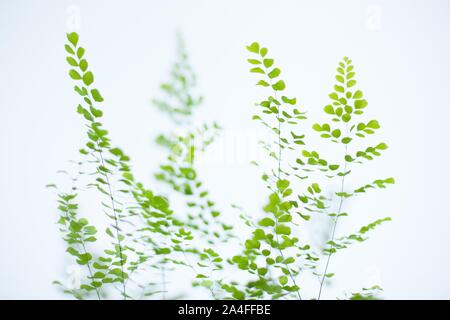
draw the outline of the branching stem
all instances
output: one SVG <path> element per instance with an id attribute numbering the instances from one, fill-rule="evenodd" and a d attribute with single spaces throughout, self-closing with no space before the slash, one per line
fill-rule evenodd
<path id="1" fill-rule="evenodd" d="M 317 300 L 320 300 L 322 291 L 330 261 L 333 253 L 333 249 L 335 248 L 334 243 L 336 229 L 339 218 L 344 200 L 344 196 L 341 195 L 338 208 L 335 219 L 333 224 L 330 242 L 331 242 L 330 249 L 328 253 L 325 269 L 320 282 L 320 286 Z M 343 193 L 344 191 L 345 180 L 347 168 L 347 160 L 345 159 L 348 153 L 348 148 L 346 143 L 345 145 L 344 166 L 343 175 L 341 179 L 340 193 Z M 347 136 L 348 134 L 348 125 L 346 124 Z"/>
<path id="2" fill-rule="evenodd" d="M 93 278 L 93 275 L 90 263 L 88 261 L 87 266 L 88 270 L 91 278 Z M 81 238 L 82 247 L 85 255 L 87 252 L 86 247 L 85 249 L 85 244 L 84 239 Z M 101 300 L 99 289 L 100 288 L 95 287 L 95 289 L 98 300 Z"/>
<path id="3" fill-rule="evenodd" d="M 281 131 L 280 110 L 280 106 L 278 106 L 277 120 L 278 124 L 278 130 L 277 134 L 278 142 L 278 165 L 277 176 L 278 182 L 281 178 L 281 159 L 282 155 L 281 138 Z M 296 283 L 295 279 L 289 266 L 287 263 L 283 262 L 283 263 L 288 271 L 290 278 L 294 285 L 298 288 L 298 287 Z M 282 249 L 279 248 L 279 238 L 277 233 L 275 232 L 276 236 L 277 246 L 277 248 L 280 254 L 283 259 L 284 262 L 285 260 L 284 255 Z M 296 292 L 299 300 L 302 300 L 301 294 L 297 288 Z M 275 90 L 274 91 L 274 96 L 277 101 L 278 99 L 277 94 Z M 275 229 L 278 225 L 278 219 L 274 219 L 276 220 Z M 272 86 L 273 85 L 271 79 L 268 80 L 270 80 L 270 85 Z M 277 188 L 277 192 L 280 196 L 280 192 Z"/>
<path id="4" fill-rule="evenodd" d="M 125 275 L 124 270 L 124 263 L 123 259 L 122 246 L 120 238 L 119 224 L 117 215 L 115 207 L 115 202 L 111 185 L 108 174 L 109 173 L 105 172 L 105 177 L 108 188 L 109 195 L 111 200 L 111 204 L 113 212 L 113 216 L 116 232 L 116 237 L 119 251 L 119 255 L 121 268 L 122 288 L 122 292 L 124 299 L 125 301 L 127 296 L 126 293 L 126 287 L 124 275 Z M 99 154 L 102 165 L 102 166 L 106 166 L 105 165 L 101 149 L 100 148 L 97 143 L 97 145 Z"/>

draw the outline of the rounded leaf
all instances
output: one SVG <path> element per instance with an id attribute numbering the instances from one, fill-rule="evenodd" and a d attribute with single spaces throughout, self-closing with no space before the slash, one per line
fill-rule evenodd
<path id="1" fill-rule="evenodd" d="M 93 83 L 94 79 L 94 77 L 91 71 L 86 72 L 83 76 L 83 81 L 86 86 L 88 86 Z"/>

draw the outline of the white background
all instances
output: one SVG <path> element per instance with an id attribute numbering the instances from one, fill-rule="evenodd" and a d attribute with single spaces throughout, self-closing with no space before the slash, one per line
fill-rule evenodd
<path id="1" fill-rule="evenodd" d="M 374 279 L 384 287 L 385 298 L 450 298 L 450 256 L 448 231 L 450 223 L 449 171 L 450 69 L 450 3 L 446 1 L 193 1 L 12 1 L 0 0 L 0 298 L 63 298 L 51 282 L 64 276 L 66 262 L 62 242 L 56 225 L 57 215 L 54 194 L 43 186 L 56 179 L 56 170 L 66 167 L 68 160 L 77 158 L 77 151 L 84 141 L 82 122 L 76 113 L 77 97 L 68 78 L 64 51 L 65 31 L 78 29 L 98 86 L 104 97 L 105 122 L 115 143 L 126 149 L 140 178 L 149 182 L 162 156 L 156 152 L 151 139 L 168 124 L 151 106 L 150 100 L 157 94 L 158 83 L 166 79 L 174 56 L 175 31 L 180 29 L 185 37 L 192 62 L 200 80 L 200 89 L 205 95 L 205 103 L 197 114 L 197 122 L 216 120 L 224 127 L 224 138 L 218 142 L 225 154 L 220 160 L 206 161 L 199 171 L 223 210 L 227 212 L 230 203 L 238 203 L 256 217 L 265 198 L 263 183 L 257 183 L 260 172 L 248 164 L 254 154 L 238 146 L 237 137 L 249 137 L 248 146 L 257 127 L 251 120 L 253 105 L 260 91 L 254 87 L 254 78 L 248 74 L 246 44 L 256 40 L 266 45 L 282 70 L 290 95 L 295 95 L 310 117 L 319 119 L 332 87 L 336 64 L 345 54 L 353 58 L 359 83 L 369 102 L 368 115 L 378 119 L 382 125 L 380 137 L 391 146 L 383 157 L 358 174 L 363 182 L 394 175 L 398 184 L 386 191 L 372 193 L 353 205 L 353 217 L 346 222 L 349 229 L 389 213 L 394 219 L 374 233 L 370 241 L 354 247 L 332 261 L 332 270 L 338 274 L 334 287 L 325 296 L 331 298 L 357 289 Z"/>

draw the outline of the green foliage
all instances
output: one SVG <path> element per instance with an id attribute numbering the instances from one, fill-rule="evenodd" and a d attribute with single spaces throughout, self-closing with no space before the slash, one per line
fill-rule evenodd
<path id="1" fill-rule="evenodd" d="M 305 165 L 304 170 L 318 172 L 317 179 L 322 175 L 329 179 L 335 179 L 339 180 L 340 189 L 334 192 L 334 197 L 325 199 L 319 211 L 329 216 L 332 224 L 330 238 L 326 243 L 323 254 L 326 261 L 322 272 L 314 272 L 321 278 L 319 292 L 317 298 L 320 299 L 327 275 L 332 255 L 339 250 L 346 248 L 349 244 L 366 240 L 365 233 L 391 218 L 378 219 L 362 228 L 356 233 L 342 237 L 336 237 L 336 231 L 339 219 L 348 216 L 348 212 L 342 212 L 346 202 L 355 195 L 367 192 L 369 189 L 382 188 L 394 183 L 394 178 L 378 179 L 353 191 L 346 190 L 346 183 L 351 173 L 350 166 L 372 160 L 381 155 L 381 151 L 387 150 L 387 145 L 383 142 L 361 149 L 357 145 L 358 141 L 376 133 L 380 126 L 379 122 L 373 119 L 369 121 L 358 121 L 358 117 L 362 116 L 369 103 L 365 99 L 362 91 L 356 88 L 357 83 L 353 63 L 345 56 L 338 66 L 335 78 L 337 82 L 334 86 L 334 90 L 329 96 L 331 103 L 325 106 L 323 110 L 331 121 L 322 124 L 316 123 L 312 126 L 313 130 L 320 133 L 320 137 L 342 146 L 343 154 L 339 164 L 326 166 L 332 161 L 320 158 L 317 152 L 303 152 L 304 159 L 298 159 L 297 162 Z M 350 149 L 357 149 L 355 153 L 351 154 Z M 314 170 L 317 166 L 321 170 Z"/>
<path id="2" fill-rule="evenodd" d="M 350 150 L 357 141 L 375 133 L 381 127 L 377 120 L 357 122 L 357 118 L 361 116 L 368 105 L 361 90 L 356 89 L 356 84 L 354 68 L 351 59 L 345 58 L 339 63 L 333 92 L 329 96 L 332 102 L 323 108 L 324 114 L 330 118 L 330 122 L 312 124 L 312 129 L 320 134 L 321 138 L 342 146 L 343 155 L 337 159 L 328 159 L 320 155 L 318 151 L 308 150 L 305 134 L 293 132 L 300 126 L 299 120 L 305 120 L 304 114 L 295 107 L 298 101 L 294 98 L 279 97 L 280 92 L 286 91 L 286 82 L 280 78 L 281 72 L 280 68 L 276 67 L 274 59 L 268 57 L 268 50 L 256 42 L 246 47 L 252 56 L 248 61 L 251 65 L 250 72 L 258 76 L 257 85 L 272 90 L 267 97 L 257 104 L 258 110 L 253 119 L 260 122 L 274 134 L 274 142 L 265 141 L 261 142 L 270 157 L 274 159 L 273 167 L 263 174 L 263 180 L 270 192 L 268 201 L 264 208 L 264 216 L 255 222 L 246 224 L 253 228 L 252 237 L 244 241 L 243 252 L 233 257 L 232 261 L 238 268 L 247 272 L 253 279 L 240 287 L 235 285 L 229 288 L 245 293 L 245 298 L 268 298 L 295 297 L 301 299 L 301 284 L 308 270 L 319 280 L 317 299 L 321 299 L 321 294 L 326 280 L 333 277 L 335 273 L 328 272 L 332 255 L 353 243 L 366 241 L 367 233 L 386 221 L 391 221 L 389 217 L 376 220 L 363 227 L 359 231 L 347 236 L 337 237 L 336 231 L 339 218 L 348 216 L 348 212 L 343 212 L 344 202 L 355 195 L 366 192 L 371 189 L 382 188 L 394 183 L 394 178 L 378 179 L 351 192 L 346 190 L 346 180 L 351 173 L 350 165 L 363 163 L 381 155 L 381 151 L 387 150 L 387 145 L 381 142 L 372 147 L 366 147 L 351 154 Z M 308 242 L 308 238 L 302 237 L 302 230 L 307 228 L 311 218 L 320 215 L 330 217 L 332 229 L 323 249 L 317 251 Z M 325 196 L 323 190 L 329 190 L 334 184 L 333 179 L 341 187 L 330 196 Z M 352 295 L 351 299 L 374 297 L 369 291 Z M 298 155 L 294 163 L 284 160 L 289 158 L 292 151 Z M 290 136 L 285 136 L 285 132 L 289 132 Z"/>
<path id="3" fill-rule="evenodd" d="M 78 195 L 74 193 L 59 193 L 59 205 L 61 230 L 68 247 L 67 252 L 75 258 L 76 263 L 87 268 L 88 274 L 79 289 L 66 291 L 78 298 L 89 297 L 94 290 L 99 299 L 118 286 L 123 299 L 131 298 L 127 291 L 129 277 L 148 267 L 151 257 L 148 253 L 149 248 L 155 251 L 160 250 L 161 243 L 154 242 L 157 236 L 169 234 L 166 226 L 170 225 L 172 213 L 165 198 L 154 194 L 135 179 L 129 164 L 129 157 L 119 148 L 112 146 L 106 130 L 100 120 L 104 113 L 98 104 L 104 100 L 98 88 L 93 88 L 94 76 L 84 56 L 85 50 L 78 45 L 78 34 L 72 33 L 67 35 L 68 42 L 65 47 L 68 54 L 67 61 L 70 67 L 69 75 L 76 83 L 74 89 L 81 99 L 76 111 L 85 119 L 87 140 L 85 147 L 79 150 L 82 158 L 78 163 L 80 167 L 77 172 L 87 177 L 88 182 L 80 188 L 74 187 L 73 190 L 82 190 L 89 193 L 96 191 L 96 196 L 108 222 L 105 234 L 109 240 L 108 245 L 101 255 L 94 254 L 102 248 L 95 247 L 97 229 L 84 218 L 79 218 L 77 213 L 78 205 L 71 202 Z M 146 222 L 146 227 L 142 228 L 139 223 L 143 218 Z"/>
<path id="4" fill-rule="evenodd" d="M 183 233 L 178 233 L 179 237 L 171 240 L 174 244 L 171 250 L 184 254 L 181 260 L 169 256 L 165 262 L 189 267 L 196 275 L 195 286 L 206 287 L 215 298 L 217 292 L 217 282 L 212 278 L 214 272 L 223 269 L 224 257 L 213 250 L 213 246 L 229 241 L 233 236 L 233 227 L 222 220 L 222 215 L 215 202 L 201 180 L 196 165 L 197 155 L 206 151 L 208 147 L 220 133 L 220 127 L 217 123 L 205 124 L 197 128 L 191 125 L 195 110 L 202 103 L 202 97 L 195 94 L 195 82 L 196 76 L 189 62 L 183 39 L 178 35 L 177 60 L 172 68 L 171 79 L 170 83 L 163 83 L 160 87 L 164 94 L 164 99 L 153 100 L 155 106 L 164 113 L 168 115 L 176 127 L 178 134 L 170 134 L 162 133 L 157 138 L 157 143 L 169 149 L 166 163 L 162 164 L 155 176 L 159 181 L 169 186 L 171 190 L 182 196 L 184 203 L 184 210 L 176 215 L 177 224 L 183 227 Z M 196 244 L 194 240 L 201 240 Z"/>
<path id="5" fill-rule="evenodd" d="M 201 104 L 203 99 L 202 96 L 195 94 L 196 82 L 196 76 L 191 67 L 188 59 L 188 55 L 186 51 L 184 41 L 180 34 L 177 38 L 177 59 L 171 71 L 171 76 L 169 81 L 161 84 L 160 88 L 163 94 L 163 98 L 153 100 L 154 105 L 160 110 L 168 115 L 177 123 L 182 123 L 190 120 L 190 117 L 195 109 Z"/>
<path id="6" fill-rule="evenodd" d="M 382 290 L 381 286 L 375 285 L 369 288 L 363 288 L 361 292 L 353 292 L 349 298 L 351 300 L 380 300 L 379 296 Z"/>
<path id="7" fill-rule="evenodd" d="M 291 168 L 284 163 L 284 155 L 289 151 L 296 151 L 291 145 L 304 145 L 304 134 L 296 132 L 301 120 L 307 119 L 299 109 L 296 98 L 285 95 L 279 96 L 280 92 L 286 91 L 286 83 L 281 77 L 281 69 L 276 66 L 274 59 L 268 57 L 268 50 L 257 43 L 253 43 L 246 48 L 252 53 L 252 58 L 247 61 L 252 65 L 258 65 L 258 67 L 252 67 L 249 72 L 259 74 L 257 85 L 266 88 L 268 92 L 265 99 L 257 103 L 257 114 L 252 118 L 260 122 L 274 134 L 274 139 L 271 143 L 262 140 L 269 157 L 273 159 L 273 168 L 263 174 L 263 179 L 271 193 L 264 208 L 265 215 L 254 224 L 260 227 L 254 230 L 251 237 L 245 241 L 245 251 L 233 257 L 232 262 L 255 277 L 249 282 L 239 292 L 245 292 L 245 298 L 264 298 L 269 297 L 273 299 L 294 296 L 301 299 L 300 290 L 296 278 L 299 274 L 298 259 L 303 254 L 303 249 L 299 243 L 299 238 L 291 233 L 296 229 L 292 222 L 297 204 L 293 198 L 293 190 L 291 186 L 291 176 L 286 172 Z"/>
<path id="8" fill-rule="evenodd" d="M 323 109 L 326 121 L 312 123 L 312 131 L 318 134 L 324 143 L 330 143 L 342 151 L 329 155 L 316 143 L 312 149 L 305 132 L 307 120 L 295 97 L 287 95 L 287 86 L 281 70 L 266 48 L 255 42 L 248 46 L 250 70 L 257 78 L 256 84 L 265 93 L 256 104 L 253 119 L 269 130 L 272 139 L 260 142 L 271 162 L 263 168 L 262 179 L 268 191 L 262 210 L 257 217 L 250 217 L 237 205 L 249 234 L 238 239 L 202 180 L 197 167 L 197 154 L 205 152 L 220 132 L 220 126 L 216 123 L 191 126 L 194 110 L 201 106 L 202 97 L 196 93 L 195 73 L 190 65 L 182 38 L 178 38 L 177 58 L 169 81 L 161 85 L 163 99 L 154 99 L 154 105 L 172 120 L 178 130 L 177 134 L 161 133 L 155 141 L 167 149 L 167 158 L 155 174 L 159 187 L 168 189 L 168 195 L 162 195 L 148 188 L 134 177 L 129 158 L 122 149 L 114 146 L 102 122 L 104 98 L 95 84 L 95 78 L 76 33 L 69 33 L 65 47 L 70 78 L 75 82 L 74 90 L 80 99 L 75 111 L 83 118 L 86 130 L 86 144 L 79 150 L 81 159 L 76 162 L 76 175 L 72 178 L 69 192 L 58 189 L 59 224 L 68 255 L 84 270 L 79 288 L 68 288 L 59 282 L 66 292 L 80 299 L 95 297 L 101 299 L 115 294 L 124 299 L 156 296 L 161 293 L 164 300 L 167 292 L 166 279 L 181 266 L 192 270 L 192 286 L 206 288 L 213 298 L 238 299 L 307 299 L 303 290 L 308 274 L 318 279 L 317 295 L 310 297 L 320 299 L 327 282 L 336 275 L 329 271 L 332 256 L 353 244 L 367 241 L 369 232 L 390 221 L 390 217 L 377 218 L 349 235 L 338 236 L 338 220 L 352 215 L 345 209 L 349 200 L 375 189 L 383 189 L 395 183 L 394 178 L 371 178 L 369 183 L 350 190 L 347 183 L 355 169 L 381 156 L 389 146 L 383 142 L 361 144 L 365 139 L 374 137 L 382 125 L 375 119 L 361 119 L 369 103 L 358 88 L 352 61 L 346 57 L 339 62 L 330 101 Z M 319 217 L 327 218 L 332 228 L 322 246 L 313 245 L 306 235 L 313 220 Z M 98 207 L 87 208 L 92 222 L 103 216 L 107 226 L 102 231 L 87 220 L 87 215 L 81 213 L 79 202 L 86 195 L 94 197 Z M 350 299 L 377 299 L 381 288 L 375 286 L 350 295 Z M 230 258 L 223 255 L 223 249 L 230 246 L 239 239 L 240 248 Z M 182 206 L 174 213 L 170 204 L 172 197 L 182 198 Z M 106 242 L 97 241 L 101 236 Z"/>

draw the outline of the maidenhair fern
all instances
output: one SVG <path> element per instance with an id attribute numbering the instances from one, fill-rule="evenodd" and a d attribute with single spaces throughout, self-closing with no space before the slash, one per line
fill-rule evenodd
<path id="1" fill-rule="evenodd" d="M 201 95 L 195 95 L 194 91 L 196 86 L 196 76 L 192 69 L 188 59 L 188 55 L 186 50 L 184 41 L 180 33 L 177 36 L 177 58 L 171 72 L 171 77 L 170 81 L 161 84 L 160 89 L 165 93 L 165 97 L 162 99 L 153 99 L 154 105 L 160 110 L 168 115 L 173 120 L 177 123 L 184 124 L 190 121 L 194 110 L 200 105 L 203 99 Z"/>
<path id="2" fill-rule="evenodd" d="M 103 99 L 98 89 L 93 87 L 94 75 L 88 66 L 84 48 L 78 45 L 78 34 L 72 33 L 67 35 L 68 43 L 64 46 L 68 54 L 67 61 L 71 68 L 68 75 L 76 82 L 74 89 L 81 99 L 76 111 L 85 119 L 88 139 L 85 147 L 79 150 L 83 158 L 80 162 L 81 172 L 90 180 L 82 188 L 75 188 L 69 193 L 59 193 L 59 199 L 61 216 L 60 221 L 68 247 L 67 252 L 75 257 L 77 263 L 87 268 L 89 272 L 78 289 L 72 291 L 78 299 L 89 295 L 94 291 L 98 299 L 108 294 L 110 287 L 117 289 L 124 300 L 132 296 L 128 290 L 131 275 L 143 270 L 159 244 L 151 241 L 151 246 L 142 246 L 142 239 L 153 239 L 153 234 L 164 234 L 163 226 L 169 221 L 171 212 L 165 198 L 155 195 L 149 190 L 145 189 L 141 183 L 135 181 L 129 165 L 129 157 L 125 155 L 121 149 L 112 146 L 108 134 L 100 120 L 104 113 L 99 106 Z M 108 221 L 104 233 L 110 239 L 107 247 L 97 246 L 96 230 L 85 217 L 80 218 L 77 212 L 78 205 L 74 202 L 79 192 L 88 193 L 97 193 L 99 205 L 98 213 L 103 212 Z M 142 218 L 148 225 L 143 228 L 138 227 Z M 103 254 L 96 254 L 100 249 Z"/>
<path id="3" fill-rule="evenodd" d="M 247 61 L 252 65 L 250 72 L 260 75 L 257 85 L 265 88 L 268 92 L 266 98 L 256 104 L 257 113 L 253 118 L 261 123 L 273 133 L 274 141 L 263 143 L 273 161 L 273 165 L 268 172 L 263 173 L 263 180 L 270 192 L 268 202 L 264 209 L 265 215 L 255 223 L 252 237 L 244 242 L 245 250 L 242 254 L 234 256 L 232 260 L 239 268 L 247 271 L 255 278 L 246 285 L 245 290 L 240 290 L 230 287 L 235 298 L 267 298 L 296 297 L 301 300 L 300 287 L 298 283 L 300 272 L 298 259 L 302 256 L 305 249 L 299 242 L 299 238 L 295 235 L 297 227 L 294 223 L 296 205 L 290 179 L 294 176 L 289 173 L 293 169 L 285 159 L 286 153 L 292 150 L 294 145 L 303 145 L 304 134 L 298 131 L 300 124 L 305 118 L 304 114 L 297 105 L 297 99 L 282 94 L 287 87 L 281 76 L 281 69 L 275 65 L 274 59 L 268 57 L 268 48 L 262 47 L 256 42 L 247 47 L 253 56 Z"/>
<path id="4" fill-rule="evenodd" d="M 334 197 L 328 200 L 329 206 L 323 209 L 332 221 L 332 227 L 331 236 L 324 251 L 326 261 L 321 276 L 319 292 L 317 298 L 320 299 L 325 279 L 334 273 L 328 273 L 331 259 L 334 253 L 345 248 L 352 243 L 358 241 L 364 241 L 367 232 L 384 222 L 389 221 L 389 217 L 378 219 L 362 228 L 357 232 L 348 236 L 336 237 L 336 229 L 341 217 L 346 217 L 350 213 L 344 212 L 345 202 L 355 195 L 366 192 L 369 188 L 384 188 L 389 184 L 394 184 L 394 178 L 378 179 L 355 190 L 349 190 L 346 183 L 352 171 L 353 166 L 361 165 L 381 155 L 382 151 L 386 150 L 387 146 L 384 142 L 380 142 L 373 146 L 366 147 L 360 150 L 357 144 L 363 139 L 375 133 L 381 127 L 377 120 L 364 121 L 358 120 L 363 114 L 368 102 L 364 99 L 363 92 L 356 88 L 355 72 L 352 61 L 345 56 L 338 66 L 335 78 L 337 82 L 334 86 L 334 90 L 329 96 L 331 103 L 323 108 L 324 112 L 331 118 L 331 122 L 321 123 L 314 123 L 313 129 L 320 133 L 320 137 L 341 146 L 342 152 L 340 159 L 340 164 L 327 167 L 327 161 L 322 159 L 317 152 L 303 150 L 303 156 L 307 159 L 305 163 L 309 167 L 319 168 L 318 173 L 325 174 L 328 179 L 338 179 L 340 187 L 334 193 Z M 333 203 L 337 204 L 333 209 Z"/>
<path id="5" fill-rule="evenodd" d="M 204 275 L 204 270 L 215 271 L 223 269 L 222 263 L 223 259 L 210 246 L 226 241 L 233 237 L 232 227 L 221 220 L 221 212 L 217 209 L 214 201 L 200 179 L 196 167 L 197 154 L 204 152 L 221 131 L 218 123 L 204 124 L 196 128 L 193 124 L 194 109 L 198 107 L 203 100 L 202 96 L 196 94 L 195 74 L 188 60 L 188 55 L 182 38 L 179 34 L 177 40 L 177 60 L 172 70 L 170 81 L 159 86 L 164 94 L 164 98 L 154 99 L 154 105 L 168 115 L 175 125 L 176 133 L 169 135 L 164 133 L 158 136 L 157 142 L 169 148 L 169 153 L 166 163 L 160 166 L 160 170 L 155 175 L 157 179 L 169 185 L 173 191 L 182 196 L 184 208 L 176 217 L 178 224 L 184 226 L 183 230 L 202 242 L 195 244 L 184 242 L 188 249 L 183 249 L 181 244 L 173 249 L 183 252 L 184 260 L 172 260 L 176 264 L 185 264 L 195 271 L 197 279 L 203 279 L 194 283 L 205 286 L 212 290 L 212 283 L 209 276 Z M 195 263 L 200 270 L 195 269 L 191 261 L 195 261 Z M 188 255 L 195 256 L 188 259 Z"/>
<path id="6" fill-rule="evenodd" d="M 286 94 L 286 85 L 280 69 L 266 48 L 255 42 L 248 46 L 250 72 L 258 76 L 257 84 L 264 92 L 264 97 L 257 103 L 253 119 L 271 131 L 271 140 L 261 141 L 270 164 L 257 164 L 263 169 L 262 178 L 268 192 L 261 215 L 256 218 L 251 217 L 241 208 L 243 222 L 249 229 L 249 236 L 236 237 L 200 178 L 196 162 L 197 154 L 205 151 L 219 133 L 220 128 L 216 123 L 193 126 L 193 114 L 203 100 L 196 92 L 195 78 L 182 39 L 178 39 L 177 59 L 168 82 L 161 85 L 163 97 L 154 100 L 155 106 L 173 120 L 177 133 L 162 133 L 156 140 L 168 148 L 167 158 L 155 174 L 157 181 L 170 190 L 166 197 L 148 188 L 133 175 L 129 157 L 120 149 L 113 145 L 101 120 L 103 115 L 103 97 L 94 85 L 94 78 L 76 33 L 71 33 L 65 46 L 70 77 L 75 81 L 74 89 L 81 101 L 76 109 L 85 123 L 87 142 L 79 151 L 82 157 L 75 164 L 68 189 L 53 185 L 58 191 L 59 224 L 68 253 L 83 270 L 79 284 L 70 288 L 59 282 L 66 292 L 77 298 L 111 298 L 135 299 L 159 296 L 166 299 L 166 279 L 173 276 L 180 266 L 192 269 L 192 285 L 208 288 L 211 298 L 248 299 L 321 299 L 328 280 L 335 275 L 331 271 L 333 255 L 354 243 L 365 241 L 369 232 L 391 218 L 379 218 L 349 235 L 340 236 L 339 227 L 349 215 L 349 200 L 373 189 L 383 189 L 394 182 L 393 178 L 373 178 L 363 185 L 351 190 L 348 181 L 353 171 L 380 156 L 388 148 L 384 142 L 360 146 L 364 139 L 373 136 L 380 128 L 379 121 L 361 119 L 368 104 L 361 90 L 356 89 L 355 71 L 351 60 L 346 57 L 338 64 L 335 89 L 328 97 L 332 100 L 323 109 L 329 121 L 314 123 L 312 128 L 324 142 L 338 149 L 328 155 L 322 144 L 310 145 L 307 134 L 308 121 L 296 98 Z M 324 247 L 313 246 L 306 232 L 311 229 L 311 221 L 320 217 L 330 220 L 331 229 Z M 350 299 L 376 299 L 381 288 L 376 285 L 346 296 Z M 240 251 L 227 258 L 223 249 L 231 248 L 231 239 L 242 242 Z M 174 212 L 169 203 L 173 196 L 183 201 L 181 207 Z M 317 279 L 317 287 L 305 288 L 311 276 Z M 87 199 L 91 200 L 89 207 L 81 206 Z"/>
<path id="7" fill-rule="evenodd" d="M 274 65 L 274 60 L 268 57 L 268 50 L 255 42 L 246 48 L 252 55 L 248 61 L 252 66 L 250 72 L 260 75 L 257 84 L 271 91 L 266 99 L 256 104 L 258 113 L 252 118 L 271 130 L 274 137 L 274 142 L 262 142 L 266 149 L 274 160 L 274 165 L 262 177 L 270 192 L 268 203 L 264 208 L 265 215 L 253 223 L 249 223 L 253 228 L 252 237 L 245 241 L 243 253 L 233 257 L 232 262 L 240 269 L 247 271 L 252 278 L 244 287 L 227 284 L 225 288 L 229 290 L 234 298 L 295 298 L 302 299 L 301 289 L 307 271 L 310 270 L 319 281 L 317 299 L 321 298 L 325 280 L 334 276 L 329 270 L 332 255 L 352 243 L 365 241 L 367 232 L 391 218 L 381 218 L 363 227 L 357 232 L 348 236 L 336 237 L 336 231 L 339 219 L 349 214 L 343 211 L 345 200 L 355 195 L 376 187 L 383 188 L 388 184 L 394 183 L 394 178 L 378 179 L 351 192 L 346 189 L 345 181 L 351 172 L 349 164 L 360 164 L 381 155 L 381 151 L 386 149 L 387 145 L 381 142 L 372 147 L 368 147 L 351 155 L 349 148 L 354 141 L 375 133 L 380 126 L 377 120 L 362 122 L 355 122 L 368 104 L 361 91 L 352 89 L 356 84 L 354 69 L 350 59 L 345 58 L 339 63 L 336 89 L 330 96 L 332 103 L 324 108 L 325 113 L 332 116 L 332 123 L 314 124 L 313 129 L 321 133 L 321 137 L 342 146 L 342 157 L 335 163 L 321 157 L 319 152 L 311 150 L 305 146 L 305 135 L 296 131 L 305 122 L 298 122 L 306 117 L 295 107 L 297 100 L 280 94 L 287 88 L 281 77 L 281 70 Z M 313 215 L 327 215 L 332 221 L 332 230 L 323 252 L 318 252 L 310 245 L 308 237 L 301 237 Z M 334 179 L 339 180 L 340 187 L 331 199 L 324 195 L 323 188 L 332 189 Z M 363 293 L 353 294 L 352 298 L 369 297 L 380 287 L 366 288 Z M 287 152 L 292 150 L 303 155 L 291 164 L 288 160 L 284 161 Z M 320 186 L 318 180 L 322 181 L 323 176 L 330 182 Z"/>
<path id="8" fill-rule="evenodd" d="M 189 62 L 184 42 L 180 34 L 177 36 L 177 60 L 171 73 L 171 80 L 159 86 L 165 94 L 163 98 L 153 100 L 156 107 L 165 112 L 177 127 L 172 130 L 178 132 L 169 134 L 161 133 L 157 138 L 158 143 L 166 146 L 171 150 L 167 158 L 167 163 L 160 166 L 160 170 L 156 175 L 157 179 L 170 185 L 173 190 L 182 194 L 186 198 L 187 218 L 187 224 L 193 229 L 208 237 L 207 241 L 212 244 L 215 238 L 225 238 L 232 235 L 228 231 L 232 227 L 223 224 L 218 217 L 222 214 L 216 209 L 214 201 L 209 196 L 209 192 L 203 187 L 203 182 L 199 180 L 196 164 L 197 154 L 204 152 L 219 134 L 221 127 L 215 122 L 209 124 L 205 123 L 198 127 L 193 126 L 193 111 L 201 105 L 203 97 L 195 94 L 196 88 L 196 76 Z M 211 223 L 220 224 L 219 230 L 214 231 Z M 178 107 L 167 107 L 175 105 Z"/>

